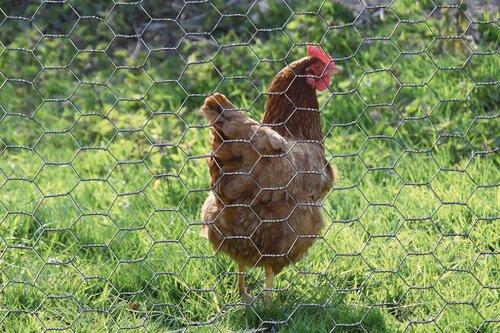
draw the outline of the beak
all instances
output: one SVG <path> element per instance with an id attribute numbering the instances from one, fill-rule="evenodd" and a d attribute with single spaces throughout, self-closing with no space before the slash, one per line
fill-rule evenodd
<path id="1" fill-rule="evenodd" d="M 341 67 L 335 66 L 331 72 L 331 74 L 338 74 L 342 72 L 343 71 Z"/>

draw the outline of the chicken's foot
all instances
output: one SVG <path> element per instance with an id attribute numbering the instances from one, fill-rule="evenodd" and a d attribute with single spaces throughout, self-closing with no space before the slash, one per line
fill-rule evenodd
<path id="1" fill-rule="evenodd" d="M 267 266 L 266 267 L 265 269 L 266 273 L 266 281 L 265 296 L 264 301 L 266 306 L 270 306 L 272 303 L 272 297 L 273 283 L 275 275 L 271 267 Z"/>
<path id="2" fill-rule="evenodd" d="M 239 293 L 241 297 L 245 302 L 250 303 L 251 303 L 255 301 L 255 297 L 250 295 L 247 290 L 246 283 L 246 278 L 244 270 L 244 266 L 240 265 L 239 266 L 238 283 L 238 287 Z"/>

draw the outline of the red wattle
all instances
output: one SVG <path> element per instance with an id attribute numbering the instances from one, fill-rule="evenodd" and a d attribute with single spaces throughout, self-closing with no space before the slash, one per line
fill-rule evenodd
<path id="1" fill-rule="evenodd" d="M 320 79 L 316 79 L 315 85 L 315 89 L 319 91 L 323 91 L 327 89 L 331 81 L 330 77 L 329 75 L 325 75 Z"/>

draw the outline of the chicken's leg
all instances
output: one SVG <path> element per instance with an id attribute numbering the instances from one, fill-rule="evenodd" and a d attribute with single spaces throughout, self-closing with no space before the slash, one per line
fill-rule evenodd
<path id="1" fill-rule="evenodd" d="M 239 293 L 241 297 L 244 301 L 248 303 L 252 303 L 255 299 L 255 297 L 248 294 L 246 286 L 246 281 L 245 277 L 244 266 L 240 265 L 239 264 L 238 284 Z"/>
<path id="2" fill-rule="evenodd" d="M 265 271 L 266 269 L 266 281 L 265 296 L 264 301 L 267 307 L 271 305 L 272 297 L 273 282 L 275 275 L 271 267 L 267 266 L 266 265 Z"/>

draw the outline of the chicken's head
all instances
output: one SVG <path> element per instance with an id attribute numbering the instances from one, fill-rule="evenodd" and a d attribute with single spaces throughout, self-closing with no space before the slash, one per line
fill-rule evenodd
<path id="1" fill-rule="evenodd" d="M 317 90 L 322 91 L 326 89 L 331 82 L 330 75 L 339 72 L 331 56 L 325 53 L 320 47 L 316 46 L 309 45 L 307 48 L 307 53 L 313 60 L 310 66 L 306 68 L 306 74 L 309 76 L 306 79 L 307 83 Z"/>

